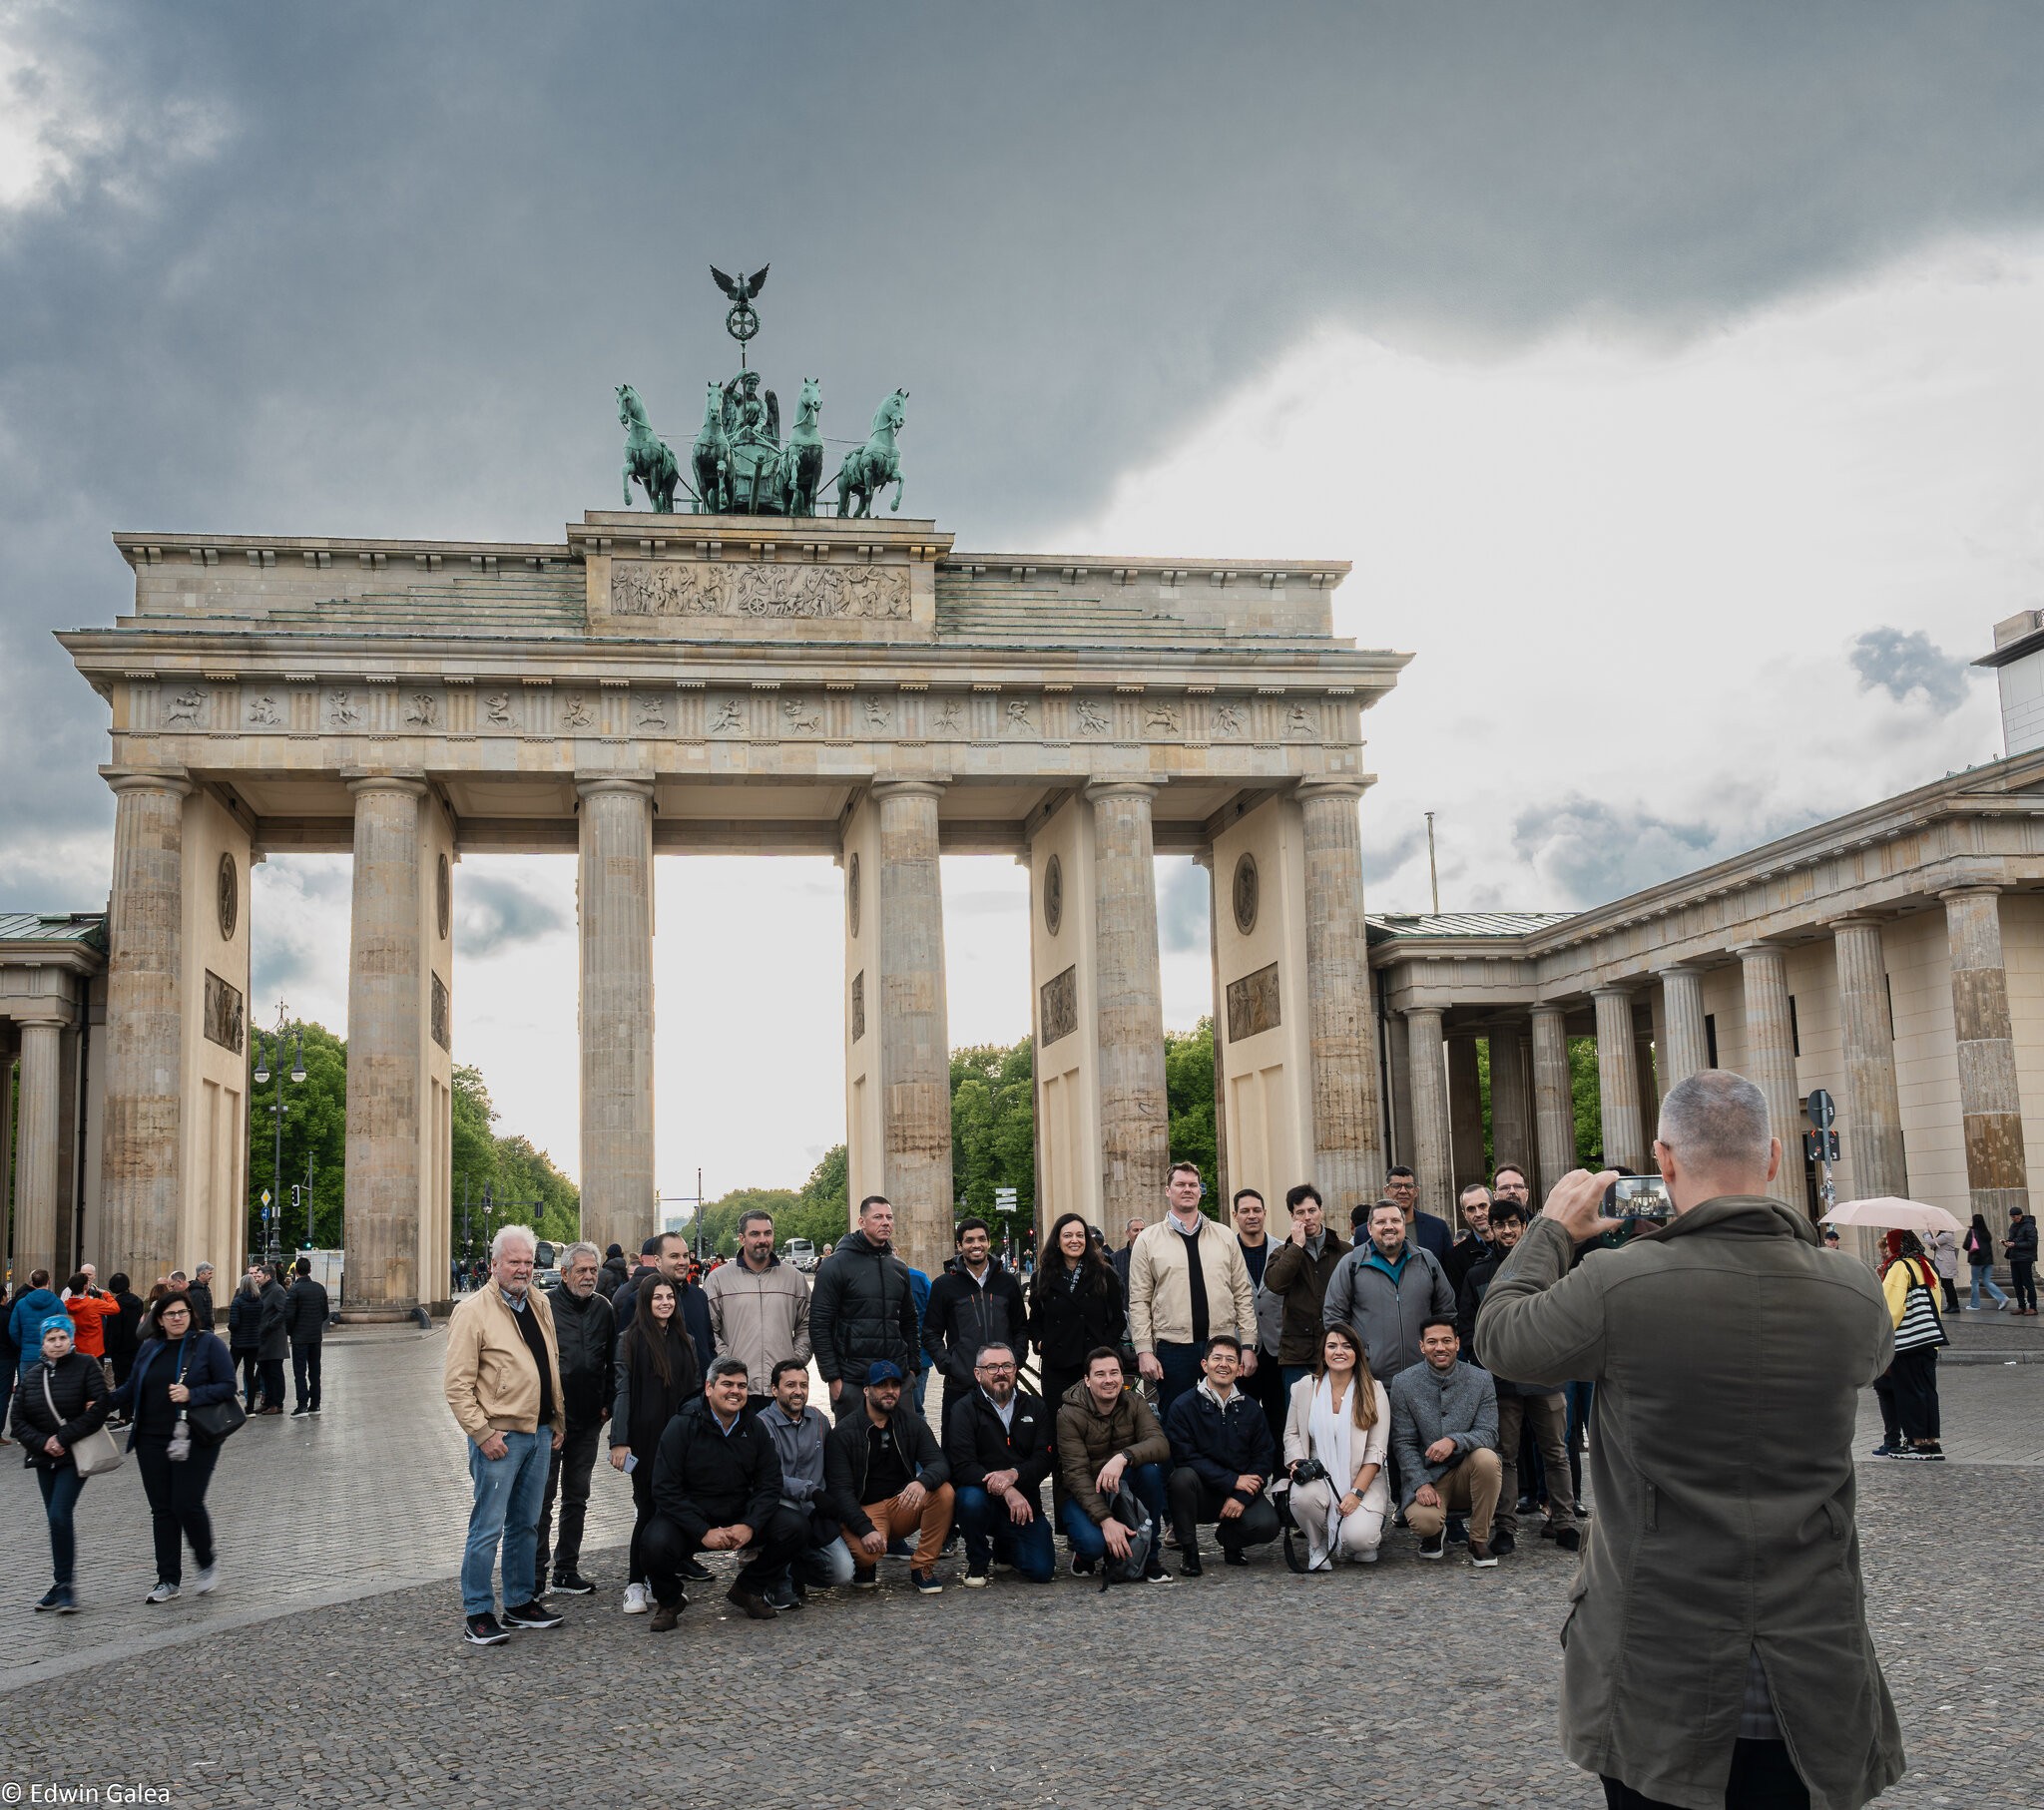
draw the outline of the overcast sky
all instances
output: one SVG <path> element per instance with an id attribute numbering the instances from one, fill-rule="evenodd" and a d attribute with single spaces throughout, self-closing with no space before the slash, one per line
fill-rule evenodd
<path id="1" fill-rule="evenodd" d="M 819 373 L 831 432 L 906 385 L 908 503 L 972 546 L 1352 559 L 1338 629 L 1418 657 L 1366 725 L 1377 785 L 1363 805 L 1372 908 L 1425 908 L 1424 809 L 1439 813 L 1443 906 L 1594 903 L 2000 751 L 1990 682 L 1967 668 L 1997 618 L 2044 603 L 2044 13 L 2032 6 L 527 6 L 0 5 L 0 909 L 98 906 L 106 894 L 105 715 L 48 631 L 110 621 L 133 591 L 112 528 L 542 539 L 615 495 L 614 383 L 629 379 L 676 433 L 729 349 L 707 267 L 772 264 L 758 357 L 783 392 Z M 842 1130 L 836 875 L 826 862 L 660 862 L 661 1167 L 667 1189 L 796 1180 Z M 575 1168 L 572 862 L 469 859 L 461 865 L 457 1053 L 481 1061 L 507 1119 Z M 1012 1040 L 1028 1028 L 1023 876 L 1010 862 L 945 862 L 953 1041 Z M 257 872 L 256 1001 L 344 1024 L 345 861 L 293 858 Z M 1160 862 L 1169 1020 L 1189 1024 L 1206 1004 L 1205 875 Z"/>

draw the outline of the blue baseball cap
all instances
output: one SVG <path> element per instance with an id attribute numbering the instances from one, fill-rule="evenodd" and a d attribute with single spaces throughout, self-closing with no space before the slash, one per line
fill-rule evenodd
<path id="1" fill-rule="evenodd" d="M 866 1387 L 889 1382 L 904 1383 L 905 1378 L 901 1369 L 890 1360 L 881 1359 L 869 1367 L 865 1380 Z"/>

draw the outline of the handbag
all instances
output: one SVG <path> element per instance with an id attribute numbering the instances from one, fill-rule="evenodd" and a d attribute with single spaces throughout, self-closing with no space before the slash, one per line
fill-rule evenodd
<path id="1" fill-rule="evenodd" d="M 81 1438 L 69 1448 L 69 1454 L 80 1478 L 84 1479 L 118 1469 L 123 1461 L 123 1453 L 111 1433 L 102 1427 Z M 42 1376 L 42 1387 L 52 1420 L 61 1427 L 63 1420 L 56 1409 L 50 1387 L 48 1371 L 46 1367 Z"/>

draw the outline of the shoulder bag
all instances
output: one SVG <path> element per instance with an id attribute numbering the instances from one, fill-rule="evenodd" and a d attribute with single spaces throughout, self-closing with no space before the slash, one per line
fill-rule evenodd
<path id="1" fill-rule="evenodd" d="M 80 1439 L 67 1450 L 79 1476 L 83 1479 L 118 1469 L 123 1461 L 123 1454 L 112 1434 L 102 1427 Z M 41 1380 L 46 1402 L 53 1422 L 61 1428 L 64 1419 L 56 1410 L 50 1387 L 48 1369 L 44 1368 Z"/>
<path id="2" fill-rule="evenodd" d="M 222 1444 L 246 1423 L 248 1416 L 238 1396 L 232 1390 L 228 1397 L 220 1401 L 190 1408 L 187 1415 L 188 1423 L 195 1438 L 203 1445 L 214 1446 Z"/>

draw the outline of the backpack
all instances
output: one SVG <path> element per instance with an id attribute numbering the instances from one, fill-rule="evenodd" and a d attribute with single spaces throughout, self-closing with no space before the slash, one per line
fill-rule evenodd
<path id="1" fill-rule="evenodd" d="M 1137 1498 L 1125 1478 L 1117 1489 L 1112 1506 L 1112 1518 L 1131 1530 L 1126 1558 L 1118 1559 L 1111 1551 L 1102 1555 L 1102 1592 L 1114 1584 L 1140 1583 L 1156 1541 L 1156 1528 L 1153 1518 Z"/>

